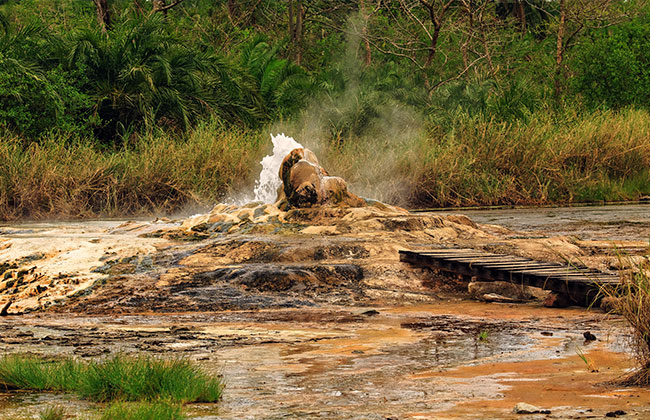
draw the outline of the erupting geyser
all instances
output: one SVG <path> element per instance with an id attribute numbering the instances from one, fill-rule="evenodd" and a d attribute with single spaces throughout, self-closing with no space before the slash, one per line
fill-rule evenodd
<path id="1" fill-rule="evenodd" d="M 365 200 L 349 192 L 347 188 L 347 184 L 342 178 L 330 176 L 325 169 L 321 167 L 314 153 L 308 149 L 302 148 L 296 148 L 285 157 L 279 170 L 279 176 L 282 181 L 283 188 L 278 195 L 278 206 L 285 207 L 301 208 L 327 204 L 352 207 L 360 207 L 366 204 Z"/>
<path id="2" fill-rule="evenodd" d="M 273 146 L 273 154 L 267 156 L 261 161 L 262 169 L 255 188 L 255 201 L 260 201 L 266 203 L 276 203 L 281 208 L 294 207 L 308 207 L 327 204 L 355 207 L 365 206 L 365 200 L 349 192 L 347 188 L 347 184 L 342 178 L 330 176 L 325 169 L 321 167 L 314 153 L 297 142 L 293 138 L 286 136 L 282 133 L 276 136 L 271 135 Z"/>
<path id="3" fill-rule="evenodd" d="M 273 153 L 265 157 L 261 162 L 263 168 L 255 188 L 255 200 L 251 203 L 240 205 L 222 203 L 215 206 L 210 213 L 191 217 L 184 222 L 181 228 L 189 232 L 205 230 L 220 233 L 232 233 L 257 225 L 258 230 L 264 232 L 268 229 L 294 229 L 296 222 L 307 222 L 312 225 L 327 225 L 330 233 L 337 231 L 336 223 L 347 224 L 381 215 L 404 216 L 408 211 L 372 200 L 366 200 L 348 191 L 347 184 L 342 178 L 331 176 L 320 165 L 314 153 L 301 145 L 290 137 L 281 134 L 272 137 Z"/>
<path id="4" fill-rule="evenodd" d="M 259 178 L 256 182 L 254 190 L 254 201 L 257 201 L 270 204 L 275 202 L 277 197 L 277 193 L 282 184 L 281 180 L 278 176 L 278 172 L 284 158 L 293 150 L 297 148 L 303 148 L 303 146 L 292 138 L 281 133 L 275 136 L 271 135 L 273 147 L 272 154 L 264 157 L 260 163 L 262 167 Z"/>

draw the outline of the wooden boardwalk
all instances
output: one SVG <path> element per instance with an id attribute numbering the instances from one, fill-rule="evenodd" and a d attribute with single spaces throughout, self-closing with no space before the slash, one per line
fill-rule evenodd
<path id="1" fill-rule="evenodd" d="M 526 258 L 510 255 L 496 254 L 470 249 L 442 248 L 419 251 L 399 251 L 401 261 L 424 267 L 461 275 L 468 280 L 473 277 L 480 281 L 503 281 L 528 286 L 532 286 L 567 295 L 578 305 L 589 306 L 599 297 L 599 286 L 617 284 L 621 281 L 618 276 L 583 267 L 578 267 L 557 263 L 542 262 Z"/>

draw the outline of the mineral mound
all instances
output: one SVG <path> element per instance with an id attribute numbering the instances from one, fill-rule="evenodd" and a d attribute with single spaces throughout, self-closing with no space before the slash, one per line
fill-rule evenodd
<path id="1" fill-rule="evenodd" d="M 279 207 L 310 207 L 316 205 L 340 205 L 358 207 L 365 205 L 365 200 L 349 192 L 345 181 L 339 177 L 330 176 L 325 169 L 321 167 L 315 155 L 311 150 L 304 148 L 296 148 L 285 157 L 280 167 L 279 176 L 283 184 L 278 196 Z"/>
<path id="2" fill-rule="evenodd" d="M 522 238 L 519 234 L 497 226 L 478 225 L 465 216 L 419 213 L 352 195 L 343 179 L 329 176 L 309 149 L 293 149 L 285 158 L 278 173 L 283 182 L 274 204 L 255 202 L 242 206 L 218 204 L 208 213 L 177 221 L 129 222 L 101 231 L 79 227 L 79 233 L 65 234 L 66 226 L 36 232 L 13 229 L 8 237 L 0 239 L 0 310 L 9 315 L 48 308 L 90 313 L 126 313 L 146 311 L 210 311 L 318 305 L 358 305 L 431 301 L 451 287 L 466 290 L 467 285 L 441 278 L 439 273 L 400 262 L 398 250 L 438 247 L 468 247 L 549 260 L 571 257 L 587 258 L 587 250 L 570 238 Z"/>

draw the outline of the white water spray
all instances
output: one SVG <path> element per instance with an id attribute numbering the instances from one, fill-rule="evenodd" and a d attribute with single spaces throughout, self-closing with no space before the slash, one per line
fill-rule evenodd
<path id="1" fill-rule="evenodd" d="M 274 203 L 277 197 L 277 189 L 281 186 L 282 182 L 278 175 L 280 166 L 284 158 L 288 154 L 294 149 L 303 147 L 300 143 L 296 142 L 292 137 L 286 136 L 282 133 L 275 136 L 271 135 L 273 146 L 272 154 L 263 158 L 261 162 L 262 168 L 259 178 L 256 182 L 254 190 L 255 197 L 253 201 L 260 201 L 266 203 Z"/>

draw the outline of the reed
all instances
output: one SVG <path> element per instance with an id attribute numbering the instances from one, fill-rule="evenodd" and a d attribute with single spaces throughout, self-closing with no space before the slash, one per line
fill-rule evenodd
<path id="1" fill-rule="evenodd" d="M 598 296 L 601 302 L 600 306 L 607 311 L 623 316 L 631 330 L 630 339 L 631 347 L 637 363 L 636 368 L 629 374 L 622 378 L 621 383 L 625 385 L 650 386 L 650 267 L 649 262 L 650 254 L 646 254 L 645 258 L 634 258 L 620 254 L 618 256 L 621 266 L 629 267 L 621 273 L 621 282 L 617 285 L 602 285 Z"/>
<path id="2" fill-rule="evenodd" d="M 445 131 L 433 126 L 401 160 L 400 170 L 411 193 L 407 201 L 414 205 L 437 206 L 456 206 L 608 201 L 636 199 L 650 192 L 650 112 L 639 110 L 627 110 L 619 112 L 600 111 L 583 115 L 565 115 L 562 120 L 550 113 L 536 113 L 527 123 L 515 122 L 497 122 L 481 117 L 466 117 L 456 123 L 453 129 Z"/>
<path id="3" fill-rule="evenodd" d="M 413 208 L 426 207 L 490 205 L 533 205 L 559 203 L 634 200 L 650 193 L 650 111 L 628 109 L 623 111 L 561 112 L 538 111 L 525 121 L 498 122 L 485 116 L 461 113 L 451 122 L 427 124 L 401 132 L 393 128 L 354 137 L 342 142 L 328 135 L 296 136 L 297 140 L 315 149 L 330 173 L 347 179 L 353 191 L 364 196 Z M 200 124 L 184 135 L 162 130 L 133 136 L 119 149 L 103 149 L 92 142 L 60 135 L 26 146 L 21 139 L 7 135 L 0 139 L 0 220 L 58 218 L 87 218 L 176 213 L 189 206 L 208 206 L 237 191 L 251 190 L 268 137 L 267 131 L 238 129 L 212 120 Z"/>
<path id="4" fill-rule="evenodd" d="M 650 278 L 644 270 L 640 270 L 624 281 L 621 289 L 606 291 L 608 295 L 616 297 L 616 312 L 624 317 L 632 329 L 632 346 L 637 363 L 637 368 L 630 374 L 623 379 L 623 383 L 639 386 L 650 386 Z"/>

